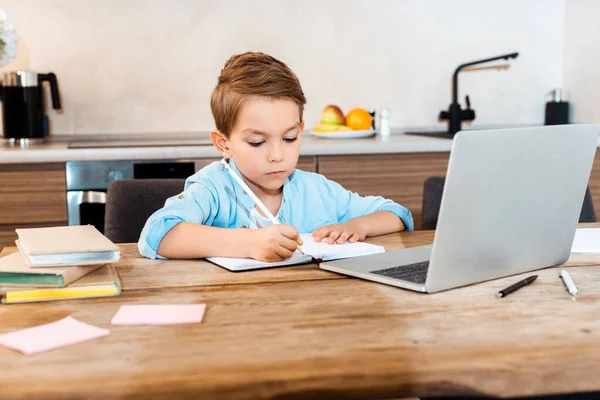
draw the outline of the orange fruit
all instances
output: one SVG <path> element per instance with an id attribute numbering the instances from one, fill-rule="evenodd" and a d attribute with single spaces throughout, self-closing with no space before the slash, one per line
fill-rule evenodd
<path id="1" fill-rule="evenodd" d="M 348 113 L 346 117 L 346 125 L 353 130 L 369 130 L 372 125 L 372 118 L 370 114 L 365 109 L 359 108 L 355 108 Z"/>

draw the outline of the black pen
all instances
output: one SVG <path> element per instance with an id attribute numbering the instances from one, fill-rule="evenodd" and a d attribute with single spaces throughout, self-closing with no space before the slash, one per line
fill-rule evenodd
<path id="1" fill-rule="evenodd" d="M 538 275 L 532 275 L 512 285 L 497 293 L 496 297 L 500 298 L 504 297 L 525 286 L 533 282 L 537 279 Z"/>

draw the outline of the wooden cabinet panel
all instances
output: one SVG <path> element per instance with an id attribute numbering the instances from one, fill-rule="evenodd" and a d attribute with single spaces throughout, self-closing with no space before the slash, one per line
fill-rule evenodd
<path id="1" fill-rule="evenodd" d="M 66 191 L 58 192 L 52 192 L 17 192 L 10 194 L 3 194 L 0 198 L 0 208 L 2 211 L 0 214 L 0 224 L 24 224 L 46 222 L 58 222 L 67 221 Z"/>
<path id="2" fill-rule="evenodd" d="M 308 172 L 317 172 L 317 157 L 315 156 L 301 156 L 298 161 L 297 168 L 298 169 Z"/>
<path id="3" fill-rule="evenodd" d="M 67 221 L 65 164 L 28 164 L 16 165 L 0 165 L 0 224 L 20 224 Z"/>
<path id="4" fill-rule="evenodd" d="M 330 179 L 337 182 L 347 189 L 363 195 L 378 195 L 392 200 L 408 208 L 411 212 L 415 221 L 415 229 L 420 229 L 423 188 L 424 181 L 431 176 L 445 176 L 449 157 L 449 152 L 429 153 L 376 154 L 368 155 L 318 156 L 318 172 Z"/>
<path id="5" fill-rule="evenodd" d="M 15 228 L 22 228 L 63 225 L 67 225 L 66 181 L 65 163 L 56 163 L 54 164 L 14 164 L 0 165 L 0 247 L 14 244 L 16 237 Z"/>
<path id="6" fill-rule="evenodd" d="M 6 198 L 5 194 L 11 194 L 17 192 L 21 193 L 58 192 L 62 192 L 66 195 L 66 175 L 64 162 L 55 164 L 0 164 L 0 202 Z"/>

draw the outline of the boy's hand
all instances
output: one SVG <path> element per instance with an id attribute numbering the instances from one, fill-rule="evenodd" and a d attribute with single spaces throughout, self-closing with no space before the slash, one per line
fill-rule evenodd
<path id="1" fill-rule="evenodd" d="M 251 232 L 252 236 L 250 251 L 251 258 L 261 261 L 270 262 L 281 261 L 292 256 L 293 253 L 302 242 L 296 229 L 290 225 L 278 224 L 262 228 Z"/>
<path id="2" fill-rule="evenodd" d="M 324 226 L 314 231 L 312 235 L 316 242 L 320 242 L 325 238 L 327 238 L 326 243 L 331 244 L 337 243 L 342 244 L 348 241 L 352 243 L 359 241 L 363 241 L 367 235 L 367 231 L 363 225 L 353 220 L 343 223 Z"/>

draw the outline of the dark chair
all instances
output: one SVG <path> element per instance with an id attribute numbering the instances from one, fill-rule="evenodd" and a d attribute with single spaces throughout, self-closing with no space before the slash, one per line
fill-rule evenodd
<path id="1" fill-rule="evenodd" d="M 422 213 L 421 228 L 425 230 L 436 230 L 437 222 L 445 180 L 445 177 L 434 176 L 429 178 L 424 182 L 424 186 L 422 204 Z"/>
<path id="2" fill-rule="evenodd" d="M 593 222 L 597 222 L 594 205 L 593 202 L 590 190 L 588 185 L 585 194 L 581 212 L 580 214 L 579 221 L 581 223 Z"/>
<path id="3" fill-rule="evenodd" d="M 137 242 L 144 225 L 151 214 L 162 207 L 167 199 L 182 192 L 184 187 L 185 179 L 125 179 L 111 182 L 107 190 L 104 235 L 116 243 L 122 243 Z"/>
<path id="4" fill-rule="evenodd" d="M 422 220 L 421 225 L 422 229 L 429 230 L 436 229 L 437 222 L 441 201 L 445 181 L 445 177 L 434 176 L 427 179 L 424 184 L 422 207 Z M 587 187 L 580 215 L 579 222 L 596 222 L 596 216 L 594 206 L 589 188 Z"/>

